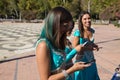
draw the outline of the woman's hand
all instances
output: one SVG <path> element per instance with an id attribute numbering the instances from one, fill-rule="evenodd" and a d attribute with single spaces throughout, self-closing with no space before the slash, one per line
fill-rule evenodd
<path id="1" fill-rule="evenodd" d="M 93 50 L 99 51 L 99 49 L 103 48 L 101 47 L 100 47 L 94 43 L 93 48 Z"/>
<path id="2" fill-rule="evenodd" d="M 95 44 L 95 43 L 92 43 L 88 44 L 84 46 L 84 50 L 89 50 L 93 51 L 94 50 L 99 51 L 99 49 L 98 45 Z"/>
<path id="3" fill-rule="evenodd" d="M 93 43 L 92 48 L 93 46 L 93 50 L 99 51 L 98 45 L 97 45 Z"/>
<path id="4" fill-rule="evenodd" d="M 71 67 L 75 70 L 73 71 L 81 70 L 85 68 L 90 66 L 92 64 L 83 64 L 86 62 L 78 62 L 74 63 L 75 64 Z"/>

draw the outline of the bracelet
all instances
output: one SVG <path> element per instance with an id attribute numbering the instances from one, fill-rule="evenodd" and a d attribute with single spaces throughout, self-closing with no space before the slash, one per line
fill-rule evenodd
<path id="1" fill-rule="evenodd" d="M 65 77 L 68 77 L 68 72 L 67 74 L 66 70 L 62 70 L 62 74 L 63 73 Z"/>

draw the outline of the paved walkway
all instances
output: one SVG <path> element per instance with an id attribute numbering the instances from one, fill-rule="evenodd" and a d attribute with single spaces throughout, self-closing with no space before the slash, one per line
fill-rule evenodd
<path id="1" fill-rule="evenodd" d="M 37 23 L 12 23 L 8 22 L 10 23 L 4 22 L 6 23 L 0 23 L 0 61 L 3 60 L 10 58 L 10 57 L 19 56 L 19 53 L 21 57 L 21 54 L 31 51 L 35 50 L 34 49 L 34 45 L 37 39 L 41 29 L 42 25 L 43 24 Z"/>
<path id="2" fill-rule="evenodd" d="M 40 29 L 41 31 L 41 25 L 43 24 L 33 24 L 23 23 L 25 24 L 16 23 L 10 24 L 12 23 L 0 23 L 0 62 L 1 60 L 0 67 L 0 80 L 39 80 L 39 77 L 37 69 L 36 60 L 34 54 L 34 44 L 37 38 L 37 36 L 35 35 L 39 34 Z M 101 80 L 110 80 L 113 74 L 114 74 L 114 70 L 120 63 L 120 29 L 115 27 L 112 25 L 93 25 L 96 31 L 95 38 L 95 43 L 97 43 L 100 47 L 104 47 L 97 52 L 95 52 L 95 57 L 97 61 L 97 64 L 98 70 Z M 20 43 L 16 45 L 12 43 Z M 4 61 L 7 60 L 6 62 L 1 62 Z M 28 45 L 30 46 L 25 46 Z"/>
<path id="3" fill-rule="evenodd" d="M 111 80 L 112 75 L 114 74 L 114 70 L 120 63 L 120 28 L 117 28 L 112 25 L 93 25 L 95 28 L 96 32 L 95 41 L 99 46 L 104 47 L 97 52 L 95 52 L 95 56 L 97 60 L 97 63 L 99 74 L 101 78 L 101 80 Z"/>

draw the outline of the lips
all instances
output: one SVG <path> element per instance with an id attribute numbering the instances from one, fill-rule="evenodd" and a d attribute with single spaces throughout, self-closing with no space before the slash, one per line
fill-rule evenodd
<path id="1" fill-rule="evenodd" d="M 92 25 L 89 23 L 84 24 L 87 26 L 88 26 Z"/>

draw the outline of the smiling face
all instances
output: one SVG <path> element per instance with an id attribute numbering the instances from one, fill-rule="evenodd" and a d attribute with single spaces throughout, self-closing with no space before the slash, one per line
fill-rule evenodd
<path id="1" fill-rule="evenodd" d="M 85 28 L 90 28 L 91 24 L 91 18 L 89 14 L 84 14 L 82 18 L 82 23 L 84 28 L 87 29 Z"/>

